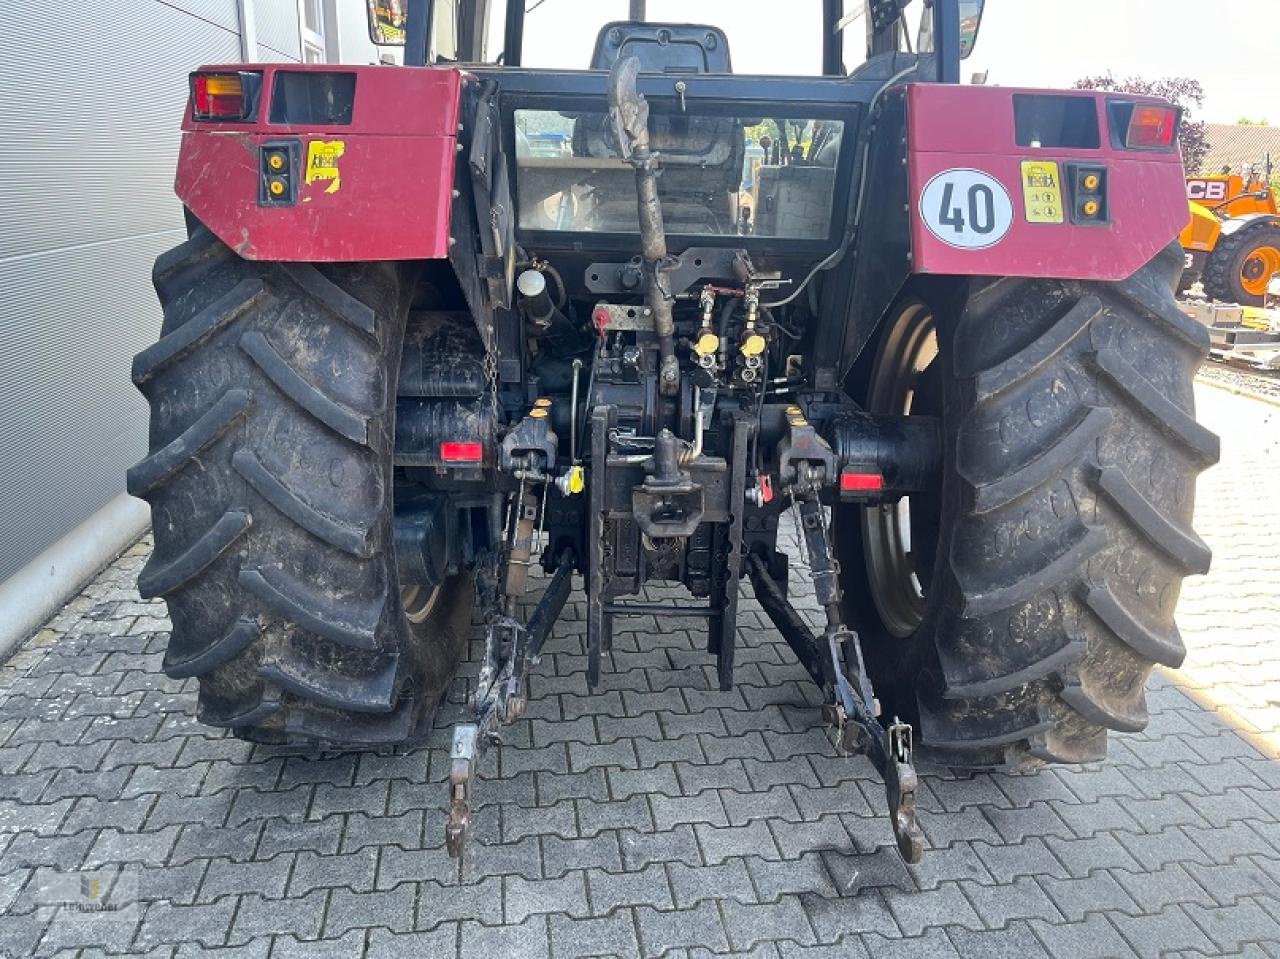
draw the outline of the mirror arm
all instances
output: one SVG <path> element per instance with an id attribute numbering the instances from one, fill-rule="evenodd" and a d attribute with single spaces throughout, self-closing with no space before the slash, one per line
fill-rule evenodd
<path id="1" fill-rule="evenodd" d="M 430 28 L 434 12 L 434 0 L 408 0 L 407 21 L 404 61 L 405 66 L 423 66 L 428 64 L 430 36 Z"/>
<path id="2" fill-rule="evenodd" d="M 937 66 L 937 81 L 943 83 L 959 83 L 961 74 L 961 21 L 959 0 L 935 0 L 933 5 L 934 25 L 934 42 L 935 62 Z"/>
<path id="3" fill-rule="evenodd" d="M 504 42 L 503 65 L 510 67 L 517 67 L 521 65 L 522 58 L 523 33 L 525 13 L 525 3 L 520 0 L 508 0 L 504 28 Z"/>
<path id="4" fill-rule="evenodd" d="M 842 50 L 844 33 L 839 25 L 843 15 L 843 0 L 823 0 L 823 74 L 829 76 L 845 76 L 846 72 L 843 62 Z"/>

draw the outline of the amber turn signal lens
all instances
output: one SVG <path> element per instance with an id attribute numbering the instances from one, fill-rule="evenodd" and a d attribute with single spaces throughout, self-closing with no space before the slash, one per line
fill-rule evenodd
<path id="1" fill-rule="evenodd" d="M 250 72 L 235 73 L 196 73 L 192 75 L 192 97 L 193 119 L 202 121 L 217 120 L 243 120 L 251 117 L 261 74 Z"/>

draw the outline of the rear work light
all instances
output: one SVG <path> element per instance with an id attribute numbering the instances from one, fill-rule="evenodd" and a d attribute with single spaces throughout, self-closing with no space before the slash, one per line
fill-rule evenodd
<path id="1" fill-rule="evenodd" d="M 231 73 L 194 73 L 191 78 L 193 119 L 199 121 L 241 121 L 253 119 L 256 113 L 262 74 L 248 71 Z"/>
<path id="2" fill-rule="evenodd" d="M 1174 144 L 1177 134 L 1179 115 L 1178 110 L 1171 106 L 1140 104 L 1133 107 L 1124 144 L 1131 149 L 1162 149 L 1169 148 Z"/>

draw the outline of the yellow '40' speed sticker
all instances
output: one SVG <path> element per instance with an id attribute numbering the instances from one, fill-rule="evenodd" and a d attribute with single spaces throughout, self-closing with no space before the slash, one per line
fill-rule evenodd
<path id="1" fill-rule="evenodd" d="M 1053 161 L 1022 161 L 1021 170 L 1026 219 L 1032 223 L 1064 224 L 1064 213 L 1060 173 L 1058 164 Z"/>

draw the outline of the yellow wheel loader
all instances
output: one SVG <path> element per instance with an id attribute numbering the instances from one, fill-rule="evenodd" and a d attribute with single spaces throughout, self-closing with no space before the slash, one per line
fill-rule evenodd
<path id="1" fill-rule="evenodd" d="M 1186 179 L 1191 219 L 1179 238 L 1185 254 L 1185 268 L 1179 288 L 1182 293 L 1199 281 L 1209 299 L 1251 306 L 1262 306 L 1271 278 L 1280 275 L 1280 212 L 1275 194 L 1267 183 L 1268 179 L 1246 172 L 1246 175 L 1234 174 Z"/>

